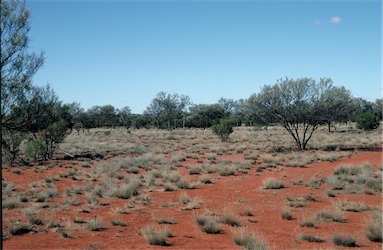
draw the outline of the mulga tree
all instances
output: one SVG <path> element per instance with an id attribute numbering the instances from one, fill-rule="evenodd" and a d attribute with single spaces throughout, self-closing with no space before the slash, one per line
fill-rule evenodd
<path id="1" fill-rule="evenodd" d="M 332 87 L 332 83 L 331 79 L 323 78 L 318 82 L 310 78 L 287 79 L 279 79 L 273 86 L 266 85 L 262 88 L 260 93 L 254 98 L 255 105 L 258 109 L 260 119 L 264 119 L 265 121 L 274 120 L 282 125 L 294 139 L 297 144 L 299 149 L 303 150 L 307 148 L 307 144 L 320 124 L 326 124 L 327 120 L 326 115 L 330 109 L 335 108 L 329 101 L 328 92 Z"/>

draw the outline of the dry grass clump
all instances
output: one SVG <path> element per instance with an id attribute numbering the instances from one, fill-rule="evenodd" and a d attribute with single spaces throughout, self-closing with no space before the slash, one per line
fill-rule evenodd
<path id="1" fill-rule="evenodd" d="M 216 169 L 221 176 L 228 176 L 235 175 L 237 171 L 237 168 L 235 166 L 227 165 L 220 164 L 220 165 L 216 167 Z"/>
<path id="2" fill-rule="evenodd" d="M 170 237 L 172 237 L 172 235 L 171 231 L 167 229 L 157 230 L 151 226 L 147 226 L 146 228 L 140 230 L 139 233 L 146 239 L 148 244 L 151 245 L 165 246 L 169 246 L 169 243 L 167 243 L 167 239 Z"/>
<path id="3" fill-rule="evenodd" d="M 332 238 L 333 243 L 339 246 L 350 247 L 357 247 L 356 241 L 355 237 L 351 236 L 343 236 L 338 234 L 334 234 Z"/>
<path id="4" fill-rule="evenodd" d="M 219 218 L 219 222 L 226 224 L 233 227 L 239 227 L 241 226 L 241 222 L 236 218 L 235 217 L 232 213 L 228 212 L 227 212 Z"/>
<path id="5" fill-rule="evenodd" d="M 2 201 L 2 208 L 6 208 L 11 210 L 12 209 L 18 208 L 20 204 L 20 200 L 16 198 L 8 198 Z"/>
<path id="6" fill-rule="evenodd" d="M 263 181 L 263 189 L 280 189 L 285 187 L 284 183 L 281 181 L 274 178 L 269 178 Z"/>
<path id="7" fill-rule="evenodd" d="M 140 180 L 138 179 L 131 179 L 128 184 L 123 185 L 118 187 L 113 192 L 113 196 L 119 198 L 124 199 L 128 199 L 139 194 L 137 193 L 142 185 Z"/>
<path id="8" fill-rule="evenodd" d="M 281 218 L 285 220 L 292 220 L 293 218 L 291 212 L 292 211 L 286 210 L 282 210 L 281 213 Z"/>
<path id="9" fill-rule="evenodd" d="M 194 189 L 198 186 L 196 184 L 191 182 L 188 180 L 184 178 L 182 178 L 174 184 L 180 189 Z"/>
<path id="10" fill-rule="evenodd" d="M 196 219 L 196 223 L 200 226 L 202 231 L 208 234 L 219 234 L 221 233 L 220 224 L 216 219 L 209 216 L 197 216 Z"/>
<path id="11" fill-rule="evenodd" d="M 123 221 L 119 219 L 112 219 L 111 222 L 112 225 L 115 226 L 120 226 L 124 227 L 128 225 Z"/>
<path id="12" fill-rule="evenodd" d="M 373 209 L 372 208 L 362 203 L 358 202 L 352 202 L 345 200 L 336 204 L 336 205 L 340 210 L 344 211 L 357 212 L 361 212 L 369 210 Z"/>
<path id="13" fill-rule="evenodd" d="M 343 213 L 339 212 L 333 212 L 325 210 L 320 210 L 322 211 L 317 212 L 315 216 L 315 219 L 320 221 L 329 222 L 337 222 L 344 223 L 346 222 L 346 218 L 345 218 Z"/>
<path id="14" fill-rule="evenodd" d="M 321 243 L 326 241 L 323 238 L 309 234 L 306 234 L 304 233 L 299 236 L 300 241 L 301 240 L 302 240 L 310 242 L 314 242 Z"/>
<path id="15" fill-rule="evenodd" d="M 316 225 L 314 220 L 312 219 L 305 219 L 307 220 L 303 220 L 300 222 L 300 226 L 303 227 L 315 228 Z"/>
<path id="16" fill-rule="evenodd" d="M 323 180 L 315 177 L 311 177 L 313 178 L 310 178 L 308 182 L 307 182 L 305 186 L 308 187 L 315 189 L 319 189 L 324 182 Z"/>
<path id="17" fill-rule="evenodd" d="M 174 217 L 155 217 L 153 216 L 155 221 L 159 224 L 176 224 L 176 220 L 175 222 Z"/>
<path id="18" fill-rule="evenodd" d="M 383 242 L 383 238 L 382 227 L 383 223 L 381 210 L 373 215 L 368 224 L 366 230 L 366 237 L 372 242 Z"/>
<path id="19" fill-rule="evenodd" d="M 236 244 L 242 247 L 247 250 L 264 250 L 268 249 L 267 244 L 264 239 L 261 238 L 254 235 L 244 231 L 241 232 L 233 235 L 233 239 Z"/>
<path id="20" fill-rule="evenodd" d="M 96 217 L 93 218 L 86 223 L 86 227 L 88 230 L 95 231 L 101 231 L 105 229 L 103 220 Z"/>
<path id="21" fill-rule="evenodd" d="M 9 233 L 12 235 L 21 235 L 26 234 L 30 232 L 34 232 L 34 230 L 31 224 L 27 223 L 18 223 L 20 224 L 10 225 L 8 228 Z"/>

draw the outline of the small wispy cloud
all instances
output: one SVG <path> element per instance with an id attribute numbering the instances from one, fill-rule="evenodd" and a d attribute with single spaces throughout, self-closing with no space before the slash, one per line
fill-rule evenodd
<path id="1" fill-rule="evenodd" d="M 329 23 L 338 24 L 343 20 L 338 16 L 333 16 L 335 17 L 331 17 L 329 21 L 331 22 Z"/>
<path id="2" fill-rule="evenodd" d="M 342 22 L 342 21 L 341 17 L 338 16 L 334 16 L 328 19 L 329 20 L 316 19 L 314 22 L 314 24 L 318 25 L 327 24 L 325 23 L 338 24 Z"/>

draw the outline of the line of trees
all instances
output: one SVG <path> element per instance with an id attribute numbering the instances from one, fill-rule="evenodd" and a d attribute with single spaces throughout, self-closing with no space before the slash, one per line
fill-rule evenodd
<path id="1" fill-rule="evenodd" d="M 1 132 L 2 158 L 12 163 L 17 160 L 23 162 L 27 162 L 19 156 L 21 142 L 26 142 L 25 152 L 33 159 L 49 159 L 68 133 L 74 129 L 79 133 L 90 128 L 123 126 L 127 128 L 145 128 L 154 127 L 163 129 L 186 128 L 209 128 L 217 124 L 213 129 L 225 139 L 229 138 L 221 131 L 232 132 L 225 126 L 258 125 L 281 124 L 296 141 L 300 149 L 305 149 L 318 126 L 327 124 L 329 132 L 335 122 L 357 121 L 360 129 L 375 129 L 382 119 L 382 99 L 370 102 L 362 98 L 353 97 L 350 91 L 342 87 L 336 87 L 330 78 L 323 78 L 318 81 L 311 78 L 280 79 L 273 85 L 265 85 L 260 92 L 250 95 L 248 99 L 237 100 L 221 98 L 215 104 L 193 104 L 188 96 L 163 92 L 157 94 L 142 114 L 132 114 L 130 107 L 118 109 L 111 105 L 95 106 L 87 110 L 83 109 L 79 103 L 63 104 L 50 86 L 39 87 L 32 84 L 32 78 L 42 66 L 45 60 L 43 52 L 36 54 L 28 49 L 29 39 L 29 12 L 24 3 L 16 0 L 1 1 L 1 103 Z"/>

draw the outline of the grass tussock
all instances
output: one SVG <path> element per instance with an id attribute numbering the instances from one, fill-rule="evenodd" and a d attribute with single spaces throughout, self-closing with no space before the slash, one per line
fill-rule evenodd
<path id="1" fill-rule="evenodd" d="M 325 210 L 320 210 L 322 211 L 317 212 L 315 216 L 315 219 L 319 221 L 328 222 L 334 222 L 345 223 L 346 221 L 346 219 L 343 213 L 339 212 L 333 212 Z"/>
<path id="2" fill-rule="evenodd" d="M 101 231 L 105 229 L 103 220 L 96 217 L 93 218 L 86 223 L 86 228 L 91 231 Z"/>
<path id="3" fill-rule="evenodd" d="M 284 183 L 281 181 L 274 178 L 269 178 L 263 181 L 263 189 L 280 189 L 285 187 Z"/>
<path id="4" fill-rule="evenodd" d="M 196 219 L 196 223 L 200 226 L 202 231 L 208 234 L 220 234 L 221 232 L 220 223 L 215 219 L 211 217 L 207 216 L 197 216 Z"/>
<path id="5" fill-rule="evenodd" d="M 336 205 L 340 210 L 344 211 L 357 212 L 361 212 L 369 210 L 373 209 L 372 208 L 362 203 L 358 202 L 352 202 L 345 200 L 346 201 L 341 201 L 341 202 L 336 204 Z"/>
<path id="6" fill-rule="evenodd" d="M 335 245 L 347 247 L 357 247 L 356 241 L 355 237 L 351 236 L 345 236 L 337 234 L 334 234 L 332 238 L 332 240 Z"/>
<path id="7" fill-rule="evenodd" d="M 374 214 L 370 220 L 367 225 L 366 232 L 366 237 L 372 242 L 383 242 L 383 241 L 382 224 L 383 226 L 382 214 L 381 212 L 378 212 Z"/>
<path id="8" fill-rule="evenodd" d="M 233 239 L 236 245 L 240 246 L 247 250 L 264 250 L 268 249 L 267 244 L 263 238 L 258 237 L 253 234 L 248 233 L 248 232 L 243 231 L 241 232 L 233 235 Z"/>
<path id="9" fill-rule="evenodd" d="M 301 240 L 302 240 L 310 242 L 314 242 L 321 243 L 325 242 L 325 240 L 323 238 L 309 234 L 306 234 L 304 233 L 299 236 L 300 241 Z"/>
<path id="10" fill-rule="evenodd" d="M 167 229 L 157 230 L 151 226 L 147 226 L 146 228 L 140 230 L 140 234 L 144 237 L 149 245 L 165 246 L 169 246 L 170 245 L 167 241 L 168 238 L 173 236 L 172 235 L 171 231 Z"/>

